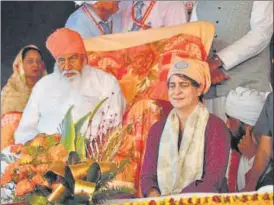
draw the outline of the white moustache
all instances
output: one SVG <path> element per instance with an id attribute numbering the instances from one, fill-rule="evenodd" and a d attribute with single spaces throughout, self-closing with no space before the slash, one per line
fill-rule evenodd
<path id="1" fill-rule="evenodd" d="M 76 70 L 66 70 L 68 71 L 63 71 L 62 74 L 64 76 L 67 74 L 79 74 L 80 72 Z"/>

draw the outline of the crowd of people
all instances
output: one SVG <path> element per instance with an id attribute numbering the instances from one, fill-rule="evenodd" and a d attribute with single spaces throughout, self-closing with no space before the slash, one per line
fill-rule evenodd
<path id="1" fill-rule="evenodd" d="M 208 21 L 215 24 L 216 31 L 208 60 L 203 61 L 175 56 L 170 64 L 169 72 L 166 80 L 170 105 L 170 111 L 159 121 L 154 124 L 149 132 L 141 174 L 141 187 L 143 196 L 148 197 L 191 192 L 210 192 L 219 193 L 256 190 L 268 185 L 273 185 L 273 32 L 273 1 L 244 1 L 240 3 L 233 1 L 139 1 L 75 1 L 78 7 L 69 17 L 63 28 L 56 29 L 47 39 L 46 46 L 56 61 L 53 73 L 47 75 L 42 54 L 36 46 L 30 45 L 23 48 L 16 57 L 13 66 L 14 72 L 1 93 L 1 150 L 15 143 L 25 143 L 34 138 L 38 133 L 52 133 L 56 132 L 67 110 L 74 104 L 72 114 L 75 121 L 83 116 L 103 98 L 108 96 L 108 102 L 100 109 L 105 110 L 110 103 L 111 108 L 104 118 L 112 120 L 115 115 L 115 125 L 121 123 L 126 106 L 126 102 L 117 79 L 110 74 L 89 66 L 83 39 L 115 33 L 130 32 L 177 25 L 195 21 Z M 101 118 L 99 114 L 94 119 L 87 137 L 98 132 L 97 128 Z M 19 113 L 18 120 L 14 120 L 14 113 Z M 6 132 L 5 126 L 13 127 Z M 236 171 L 232 171 L 232 166 L 237 167 Z M 87 128 L 83 126 L 82 133 Z"/>

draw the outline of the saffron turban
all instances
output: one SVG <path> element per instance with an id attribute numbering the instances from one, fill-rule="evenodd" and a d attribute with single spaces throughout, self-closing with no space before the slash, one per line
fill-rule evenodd
<path id="1" fill-rule="evenodd" d="M 169 80 L 170 77 L 175 74 L 181 74 L 186 76 L 190 78 L 198 83 L 202 89 L 203 94 L 204 94 L 209 90 L 211 83 L 210 72 L 209 68 L 208 63 L 204 61 L 186 58 L 182 58 L 177 56 L 172 56 L 172 59 L 170 64 L 169 65 L 170 67 L 167 79 Z"/>
<path id="2" fill-rule="evenodd" d="M 53 33 L 49 36 L 46 42 L 46 46 L 51 53 L 54 58 L 56 59 L 63 55 L 68 54 L 70 54 L 74 53 L 87 55 L 84 44 L 83 40 L 78 32 L 72 30 L 67 28 L 60 28 L 62 29 L 58 29 Z"/>
<path id="3" fill-rule="evenodd" d="M 253 126 L 255 125 L 263 107 L 265 101 L 266 95 L 265 93 L 259 92 L 253 89 L 250 89 L 241 87 L 237 87 L 235 90 L 231 90 L 228 95 L 226 99 L 225 108 L 226 114 L 241 121 L 246 124 Z"/>

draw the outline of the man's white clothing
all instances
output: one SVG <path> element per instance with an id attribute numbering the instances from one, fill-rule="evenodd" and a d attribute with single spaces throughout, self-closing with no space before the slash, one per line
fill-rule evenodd
<path id="1" fill-rule="evenodd" d="M 98 111 L 92 121 L 91 131 L 89 128 L 86 137 L 88 138 L 92 135 L 91 139 L 97 135 L 98 125 L 105 120 L 103 124 L 106 129 L 110 124 L 115 125 L 119 124 L 121 122 L 123 113 L 125 106 L 125 99 L 120 89 L 118 82 L 115 77 L 101 70 L 86 65 L 83 69 L 80 75 L 80 79 L 69 90 L 64 79 L 58 71 L 44 77 L 37 83 L 33 89 L 29 100 L 24 111 L 18 128 L 15 133 L 15 143 L 24 143 L 34 138 L 39 133 L 46 133 L 48 134 L 57 133 L 60 125 L 68 109 L 73 105 L 72 114 L 74 123 L 89 112 L 93 110 L 96 105 L 105 97 L 109 97 L 109 98 Z M 87 121 L 81 130 L 81 134 L 84 134 L 87 129 Z M 103 111 L 105 115 L 101 115 Z"/>

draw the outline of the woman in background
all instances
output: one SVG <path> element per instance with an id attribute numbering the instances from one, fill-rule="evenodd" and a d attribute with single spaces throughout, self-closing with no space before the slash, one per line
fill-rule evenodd
<path id="1" fill-rule="evenodd" d="M 42 55 L 40 51 L 35 45 L 29 45 L 20 50 L 15 59 L 13 65 L 13 73 L 4 87 L 1 92 L 1 150 L 10 145 L 14 143 L 13 134 L 19 124 L 21 117 L 23 111 L 28 101 L 31 91 L 34 86 L 43 76 L 47 74 L 45 66 Z"/>

